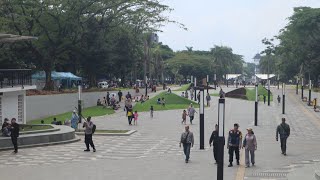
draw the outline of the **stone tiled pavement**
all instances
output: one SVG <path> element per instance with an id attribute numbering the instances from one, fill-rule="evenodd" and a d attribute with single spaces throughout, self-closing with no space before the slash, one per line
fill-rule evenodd
<path id="1" fill-rule="evenodd" d="M 199 131 L 198 116 L 195 120 L 195 124 L 190 127 L 195 135 L 195 145 L 191 153 L 191 161 L 188 165 L 183 162 L 182 149 L 178 147 L 179 136 L 184 127 L 181 123 L 181 110 L 175 110 L 163 112 L 155 112 L 154 118 L 150 118 L 149 113 L 140 113 L 139 126 L 128 126 L 124 111 L 109 116 L 93 118 L 99 129 L 136 129 L 136 133 L 128 137 L 101 137 L 95 136 L 94 140 L 97 147 L 97 152 L 83 153 L 84 145 L 82 141 L 70 144 L 26 149 L 21 149 L 18 155 L 11 155 L 10 151 L 0 152 L 0 173 L 2 178 L 19 179 L 30 179 L 35 180 L 40 179 L 124 179 L 197 179 L 201 180 L 208 179 L 216 179 L 216 167 L 213 163 L 212 156 L 212 149 L 206 144 L 212 129 L 217 120 L 217 98 L 213 96 L 212 107 L 205 110 L 205 137 L 206 147 L 204 151 L 199 150 Z M 288 157 L 281 156 L 279 144 L 275 140 L 275 129 L 281 118 L 281 107 L 274 103 L 269 107 L 259 102 L 259 126 L 254 128 L 258 141 L 257 162 L 256 167 L 246 169 L 245 179 L 251 180 L 272 179 L 288 179 L 287 175 L 306 164 L 315 163 L 320 157 L 319 145 L 314 143 L 319 137 L 317 120 L 311 120 L 313 116 L 309 114 L 305 107 L 291 91 L 287 97 L 287 118 L 292 130 L 292 134 L 288 142 Z M 240 129 L 244 132 L 247 127 L 253 127 L 253 112 L 254 102 L 231 99 L 226 99 L 226 132 L 236 122 L 240 123 Z M 225 167 L 225 180 L 235 179 L 238 167 L 229 168 Z M 225 166 L 227 165 L 227 149 L 225 155 Z M 276 95 L 280 92 L 275 89 L 272 89 Z"/>

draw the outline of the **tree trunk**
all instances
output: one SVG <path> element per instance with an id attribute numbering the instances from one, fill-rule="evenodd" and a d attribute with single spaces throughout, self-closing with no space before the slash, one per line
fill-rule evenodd
<path id="1" fill-rule="evenodd" d="M 51 68 L 50 70 L 50 68 L 46 68 L 44 69 L 46 77 L 45 86 L 43 89 L 43 90 L 52 91 L 54 90 L 54 84 L 52 80 Z"/>

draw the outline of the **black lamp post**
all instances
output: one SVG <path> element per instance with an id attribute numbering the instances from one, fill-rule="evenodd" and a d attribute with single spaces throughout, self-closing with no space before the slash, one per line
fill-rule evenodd
<path id="1" fill-rule="evenodd" d="M 225 122 L 225 100 L 224 98 L 220 98 L 219 100 L 218 109 L 218 147 L 218 156 L 217 175 L 217 180 L 223 180 L 224 176 L 224 152 L 225 138 L 224 134 Z"/>
<path id="2" fill-rule="evenodd" d="M 304 78 L 301 78 L 301 98 L 303 101 L 304 95 Z"/>
<path id="3" fill-rule="evenodd" d="M 214 74 L 214 79 L 215 91 L 217 86 L 216 74 Z"/>
<path id="4" fill-rule="evenodd" d="M 148 77 L 146 75 L 145 80 L 145 97 L 147 97 L 147 96 L 148 92 L 147 94 L 148 86 Z"/>
<path id="5" fill-rule="evenodd" d="M 308 105 L 311 106 L 311 102 L 312 102 L 311 98 L 312 88 L 312 82 L 313 81 L 309 80 L 309 100 L 308 98 L 309 102 L 308 100 Z"/>
<path id="6" fill-rule="evenodd" d="M 283 83 L 282 86 L 282 93 L 283 97 L 282 104 L 282 114 L 285 114 L 285 83 Z"/>
<path id="7" fill-rule="evenodd" d="M 257 126 L 258 124 L 258 85 L 256 82 L 255 89 L 255 118 L 254 125 Z"/>
<path id="8" fill-rule="evenodd" d="M 195 76 L 194 81 L 194 94 L 195 92 L 194 100 L 197 101 L 197 96 L 196 89 L 197 83 L 197 79 Z"/>
<path id="9" fill-rule="evenodd" d="M 298 96 L 298 90 L 299 80 L 297 75 L 296 82 L 296 93 Z"/>
<path id="10" fill-rule="evenodd" d="M 81 95 L 82 87 L 80 84 L 78 87 L 78 109 L 79 123 L 83 122 L 82 121 L 82 104 Z"/>
<path id="11" fill-rule="evenodd" d="M 199 110 L 200 114 L 199 112 L 200 118 L 199 118 L 200 120 L 200 150 L 204 150 L 204 89 L 202 86 L 200 89 L 200 108 Z"/>
<path id="12" fill-rule="evenodd" d="M 209 76 L 208 74 L 206 79 L 207 87 L 207 93 L 209 93 Z"/>

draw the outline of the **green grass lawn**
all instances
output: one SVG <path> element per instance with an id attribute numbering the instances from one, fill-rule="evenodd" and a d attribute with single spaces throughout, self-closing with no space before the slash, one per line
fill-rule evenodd
<path id="1" fill-rule="evenodd" d="M 214 96 L 219 97 L 220 96 L 219 93 L 212 93 L 214 94 L 210 94 L 210 96 Z"/>
<path id="2" fill-rule="evenodd" d="M 189 89 L 187 88 L 189 88 L 191 84 L 189 83 L 190 84 L 186 84 L 180 87 L 179 89 L 173 91 L 185 91 Z"/>
<path id="3" fill-rule="evenodd" d="M 43 130 L 52 129 L 53 127 L 49 125 L 38 126 L 26 125 L 20 125 L 20 131 L 23 132 L 27 132 L 39 130 Z"/>
<path id="4" fill-rule="evenodd" d="M 155 111 L 169 110 L 178 109 L 186 109 L 189 107 L 190 103 L 193 103 L 194 107 L 198 109 L 199 105 L 190 100 L 179 96 L 173 93 L 169 94 L 166 93 L 168 92 L 162 92 L 162 93 L 141 104 L 142 103 L 138 103 L 133 107 L 134 111 L 142 112 L 149 111 L 152 104 L 152 107 L 153 105 Z M 164 108 L 162 105 L 157 104 L 157 99 L 162 97 L 165 98 L 166 104 Z"/>
<path id="5" fill-rule="evenodd" d="M 85 117 L 92 116 L 90 117 L 102 116 L 115 113 L 114 112 L 114 110 L 109 108 L 104 108 L 101 106 L 93 106 L 95 107 L 91 107 L 83 109 L 82 114 Z M 28 124 L 41 124 L 41 120 L 44 120 L 44 124 L 51 124 L 51 121 L 52 123 L 54 117 L 58 118 L 57 119 L 57 121 L 61 121 L 63 122 L 67 119 L 71 120 L 72 112 L 68 112 L 62 114 L 51 116 L 44 118 L 30 121 Z"/>
<path id="6" fill-rule="evenodd" d="M 263 95 L 267 96 L 266 97 L 266 101 L 267 100 L 268 92 L 263 86 L 259 85 L 258 88 L 258 95 L 260 95 L 259 98 L 260 100 L 258 101 L 263 101 Z M 249 101 L 255 101 L 255 88 L 251 89 L 246 88 L 246 95 Z M 273 96 L 271 92 L 270 102 L 271 101 L 273 101 Z"/>

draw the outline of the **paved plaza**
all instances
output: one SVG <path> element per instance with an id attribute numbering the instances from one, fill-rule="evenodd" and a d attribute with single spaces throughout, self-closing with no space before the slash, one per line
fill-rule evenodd
<path id="1" fill-rule="evenodd" d="M 213 97 L 212 106 L 205 109 L 205 150 L 199 150 L 199 118 L 197 113 L 191 129 L 195 136 L 195 144 L 191 151 L 191 163 L 185 164 L 182 149 L 178 145 L 181 132 L 183 132 L 185 126 L 181 124 L 181 116 L 182 110 L 158 111 L 154 113 L 154 118 L 150 118 L 149 112 L 139 113 L 138 126 L 129 126 L 125 114 L 122 110 L 115 114 L 102 117 L 92 118 L 98 129 L 133 129 L 138 131 L 129 137 L 119 136 L 94 136 L 97 152 L 82 152 L 85 148 L 83 139 L 76 143 L 52 146 L 21 149 L 17 155 L 12 155 L 10 151 L 0 151 L 0 170 L 1 178 L 13 180 L 17 179 L 36 180 L 44 179 L 49 180 L 65 179 L 72 180 L 82 180 L 94 179 L 101 180 L 110 179 L 125 180 L 130 179 L 145 180 L 156 179 L 154 180 L 176 179 L 208 180 L 216 179 L 216 166 L 213 159 L 212 150 L 209 146 L 208 141 L 214 126 L 217 122 L 217 97 Z M 225 147 L 225 168 L 224 172 L 226 180 L 243 179 L 252 180 L 273 179 L 277 180 L 286 179 L 293 179 L 301 174 L 298 170 L 309 169 L 314 169 L 320 161 L 320 145 L 318 141 L 320 137 L 319 131 L 320 127 L 320 115 L 315 113 L 300 100 L 300 96 L 296 95 L 294 89 L 289 89 L 287 96 L 286 116 L 281 115 L 281 106 L 273 101 L 269 107 L 261 102 L 259 104 L 259 116 L 258 127 L 253 126 L 254 112 L 254 102 L 227 98 L 226 103 L 226 134 L 234 123 L 239 123 L 241 132 L 246 133 L 246 127 L 252 127 L 257 137 L 258 147 L 256 154 L 256 167 L 244 168 L 244 155 L 241 155 L 241 165 L 228 168 L 228 153 Z M 281 117 L 286 117 L 291 127 L 291 135 L 288 140 L 288 156 L 284 157 L 280 152 L 280 143 L 275 141 L 275 128 L 281 121 Z M 314 177 L 314 172 L 309 170 L 305 177 Z M 274 88 L 273 92 L 276 97 L 281 91 Z"/>

